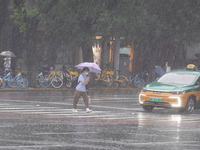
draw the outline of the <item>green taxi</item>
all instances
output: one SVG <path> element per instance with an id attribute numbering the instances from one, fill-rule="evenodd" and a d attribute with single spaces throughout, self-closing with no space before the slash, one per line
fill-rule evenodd
<path id="1" fill-rule="evenodd" d="M 165 74 L 161 77 L 155 81 L 146 85 L 141 91 L 139 95 L 139 104 L 142 105 L 143 109 L 146 111 L 151 111 L 156 107 L 175 108 L 179 110 L 181 112 L 186 112 L 190 113 L 195 109 L 196 109 L 200 108 L 200 71 L 196 70 L 196 67 L 191 64 L 187 66 L 187 69 L 181 70 L 174 70 Z"/>

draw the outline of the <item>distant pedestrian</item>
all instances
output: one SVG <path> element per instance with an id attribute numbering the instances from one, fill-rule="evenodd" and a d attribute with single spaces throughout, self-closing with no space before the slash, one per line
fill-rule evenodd
<path id="1" fill-rule="evenodd" d="M 78 112 L 77 108 L 76 110 L 77 104 L 78 102 L 80 97 L 83 97 L 83 101 L 84 101 L 86 108 L 86 112 L 88 113 L 93 111 L 90 109 L 89 108 L 89 99 L 87 94 L 87 90 L 86 86 L 90 80 L 89 73 L 89 69 L 88 67 L 84 67 L 81 74 L 80 75 L 78 79 L 78 83 L 76 87 L 74 98 L 74 101 L 73 108 L 72 112 Z"/>
<path id="2" fill-rule="evenodd" d="M 7 56 L 7 57 L 4 58 L 4 64 L 5 72 L 10 72 L 11 70 L 11 58 Z"/>
<path id="3" fill-rule="evenodd" d="M 166 73 L 171 71 L 171 67 L 169 65 L 168 67 L 168 62 L 166 62 L 165 65 L 165 69 Z"/>

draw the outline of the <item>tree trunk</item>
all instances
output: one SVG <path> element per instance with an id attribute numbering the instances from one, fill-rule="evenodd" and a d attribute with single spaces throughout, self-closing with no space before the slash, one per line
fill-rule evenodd
<path id="1" fill-rule="evenodd" d="M 1 29 L 5 21 L 6 17 L 5 13 L 6 15 L 6 11 L 8 11 L 8 5 L 10 1 L 11 0 L 5 0 L 7 1 L 3 0 L 0 0 L 0 5 L 1 3 L 0 8 L 0 29 Z"/>
<path id="2" fill-rule="evenodd" d="M 82 62 L 83 62 L 82 49 L 79 47 L 75 47 L 74 45 L 73 52 L 73 66 L 77 65 Z"/>
<path id="3" fill-rule="evenodd" d="M 110 48 L 109 43 L 109 39 L 105 39 L 102 43 L 102 47 L 101 58 L 101 68 L 104 68 L 105 66 L 105 64 L 109 64 L 109 52 Z"/>
<path id="4" fill-rule="evenodd" d="M 12 51 L 13 46 L 12 48 L 13 38 L 12 36 L 13 32 L 13 22 L 11 18 L 10 17 L 11 13 L 9 9 L 8 10 L 9 3 L 10 5 L 10 0 L 3 2 L 5 8 L 2 15 L 4 22 L 3 23 L 2 21 L 3 25 L 1 29 L 2 37 L 1 39 L 2 45 L 1 47 L 2 51 L 8 51 L 6 50 Z"/>
<path id="5" fill-rule="evenodd" d="M 120 36 L 115 36 L 114 49 L 114 63 L 115 75 L 118 76 L 118 75 L 119 71 L 118 73 L 119 68 L 120 54 Z"/>
<path id="6" fill-rule="evenodd" d="M 13 51 L 12 50 L 12 30 L 13 26 L 12 24 L 12 20 L 9 18 L 10 12 L 8 9 L 9 3 L 10 5 L 10 0 L 0 0 L 0 52 L 7 50 Z M 3 59 L 0 59 L 0 65 L 3 70 L 4 65 L 3 67 Z"/>
<path id="7" fill-rule="evenodd" d="M 31 19 L 29 25 L 30 23 L 31 27 L 27 29 L 26 35 L 27 43 L 27 51 L 26 62 L 28 73 L 28 77 L 29 85 L 30 87 L 34 87 L 34 89 L 37 85 L 35 75 L 37 66 L 36 68 L 36 66 L 38 59 L 37 61 L 36 53 L 36 44 L 37 46 L 36 39 L 37 28 L 39 21 L 36 19 Z"/>
<path id="8" fill-rule="evenodd" d="M 45 65 L 48 65 L 52 67 L 55 67 L 56 62 L 57 58 L 57 48 L 55 43 L 52 39 L 49 44 L 49 49 L 47 51 L 47 57 L 46 55 L 47 61 L 46 60 L 47 64 Z"/>
<path id="9" fill-rule="evenodd" d="M 94 62 L 93 56 L 93 52 L 92 47 L 91 45 L 85 45 L 83 46 L 82 46 L 83 60 L 85 62 Z"/>

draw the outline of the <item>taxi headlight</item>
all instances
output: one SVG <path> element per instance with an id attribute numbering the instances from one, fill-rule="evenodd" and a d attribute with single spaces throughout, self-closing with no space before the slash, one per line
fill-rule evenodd
<path id="1" fill-rule="evenodd" d="M 139 101 L 142 105 L 143 103 L 143 101 L 141 101 L 142 96 L 147 96 L 144 94 L 139 94 Z"/>
<path id="2" fill-rule="evenodd" d="M 175 91 L 170 93 L 172 93 L 173 94 L 178 95 L 182 95 L 186 92 L 184 91 Z"/>
<path id="3" fill-rule="evenodd" d="M 172 99 L 176 99 L 177 100 L 177 104 L 172 104 L 172 107 L 180 107 L 182 103 L 181 98 L 177 96 L 171 96 L 168 98 Z"/>

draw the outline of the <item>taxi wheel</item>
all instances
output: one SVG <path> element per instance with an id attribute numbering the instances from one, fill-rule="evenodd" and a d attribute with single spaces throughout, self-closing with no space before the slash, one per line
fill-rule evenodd
<path id="1" fill-rule="evenodd" d="M 189 97 L 187 103 L 185 110 L 187 113 L 192 113 L 195 107 L 195 102 L 193 98 L 191 97 Z"/>
<path id="2" fill-rule="evenodd" d="M 186 107 L 178 111 L 181 113 L 192 113 L 195 107 L 195 100 L 191 97 L 189 97 L 187 103 Z"/>
<path id="3" fill-rule="evenodd" d="M 154 108 L 154 106 L 147 105 L 143 105 L 143 109 L 147 112 L 151 112 Z"/>

